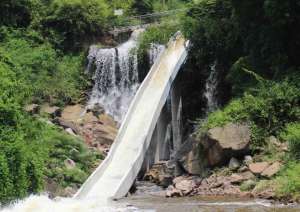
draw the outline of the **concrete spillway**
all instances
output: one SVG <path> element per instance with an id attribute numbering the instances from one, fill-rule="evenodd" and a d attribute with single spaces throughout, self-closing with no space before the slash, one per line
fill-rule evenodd
<path id="1" fill-rule="evenodd" d="M 134 182 L 140 170 L 148 148 L 150 144 L 151 138 L 159 116 L 169 94 L 172 83 L 176 76 L 181 66 L 184 62 L 187 56 L 187 48 L 188 43 L 179 32 L 169 42 L 166 49 L 152 67 L 150 71 L 137 92 L 132 102 L 121 126 L 117 137 L 107 157 L 83 185 L 74 198 L 79 199 L 98 199 L 104 201 L 112 199 L 117 199 L 125 196 Z"/>

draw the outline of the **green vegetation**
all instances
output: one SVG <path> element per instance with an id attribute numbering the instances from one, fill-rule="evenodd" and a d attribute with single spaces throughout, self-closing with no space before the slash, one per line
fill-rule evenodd
<path id="1" fill-rule="evenodd" d="M 276 190 L 278 196 L 284 198 L 292 198 L 296 200 L 297 198 L 299 201 L 300 195 L 300 163 L 291 162 L 287 164 L 285 169 L 281 172 L 281 175 L 274 180 L 277 183 Z"/>
<path id="2" fill-rule="evenodd" d="M 223 126 L 230 122 L 245 122 L 250 124 L 252 131 L 252 142 L 253 148 L 263 147 L 265 140 L 265 138 L 271 135 L 278 136 L 284 128 L 287 123 L 300 121 L 300 108 L 299 104 L 300 96 L 300 88 L 287 80 L 278 83 L 271 81 L 262 82 L 262 83 L 250 92 L 246 92 L 243 97 L 233 100 L 223 109 L 210 114 L 205 122 L 200 126 L 199 131 L 200 134 L 214 127 Z M 292 135 L 287 139 L 291 139 Z"/>
<path id="3" fill-rule="evenodd" d="M 294 0 L 285 1 L 273 0 L 248 1 L 244 0 L 203 0 L 194 2 L 183 21 L 183 29 L 186 36 L 193 42 L 190 61 L 195 70 L 202 72 L 198 76 L 207 77 L 211 71 L 210 65 L 216 63 L 219 70 L 220 78 L 219 88 L 223 107 L 216 111 L 209 114 L 206 120 L 199 121 L 198 133 L 199 137 L 215 126 L 222 126 L 230 122 L 250 124 L 251 130 L 251 147 L 256 157 L 272 160 L 290 161 L 281 172 L 277 178 L 266 182 L 260 181 L 256 187 L 264 183 L 278 184 L 278 197 L 299 197 L 299 174 L 300 130 L 299 126 L 300 116 L 300 93 L 299 59 L 295 59 L 300 56 L 296 49 L 300 47 L 297 38 L 300 34 L 299 10 L 300 6 L 298 2 Z M 288 153 L 280 152 L 268 142 L 269 136 L 275 136 L 283 142 L 288 142 Z M 250 190 L 249 185 L 242 185 L 242 190 Z M 226 93 L 221 91 L 230 88 Z"/>
<path id="4" fill-rule="evenodd" d="M 85 55 L 88 45 L 92 42 L 99 42 L 111 27 L 141 22 L 135 18 L 128 20 L 129 16 L 175 9 L 190 8 L 186 11 L 160 20 L 162 24 L 150 26 L 140 38 L 139 55 L 143 61 L 151 43 L 165 44 L 177 30 L 181 29 L 192 44 L 184 78 L 184 87 L 189 99 L 185 101 L 184 111 L 188 105 L 192 109 L 190 113 L 204 114 L 205 102 L 202 96 L 205 82 L 211 71 L 211 65 L 215 64 L 219 75 L 218 94 L 222 108 L 209 114 L 205 122 L 201 121 L 197 130 L 199 135 L 216 126 L 222 126 L 230 122 L 247 123 L 251 126 L 252 138 L 251 147 L 254 153 L 264 157 L 277 158 L 275 149 L 268 144 L 268 136 L 274 136 L 288 144 L 289 150 L 281 160 L 290 160 L 278 176 L 269 182 L 278 184 L 278 196 L 299 196 L 300 132 L 300 78 L 299 74 L 300 66 L 299 42 L 300 32 L 300 3 L 296 0 L 213 0 L 125 0 L 46 0 L 1 0 L 0 5 L 0 135 L 0 202 L 7 202 L 42 190 L 46 181 L 51 179 L 63 187 L 78 185 L 84 181 L 100 156 L 86 148 L 81 141 L 72 137 L 55 127 L 51 127 L 31 116 L 23 111 L 24 105 L 32 103 L 47 103 L 60 106 L 81 101 L 84 97 L 83 92 L 89 85 L 88 79 L 83 75 Z M 124 15 L 119 17 L 114 16 L 114 9 L 124 9 Z M 67 168 L 64 162 L 69 159 L 77 164 L 72 168 Z M 249 182 L 242 186 L 242 190 L 250 190 L 254 184 Z M 257 185 L 263 185 L 261 180 Z"/>
<path id="5" fill-rule="evenodd" d="M 84 45 L 87 40 L 101 35 L 106 28 L 106 20 L 111 13 L 108 4 L 103 0 L 87 1 L 45 1 L 33 0 L 27 1 L 1 1 L 0 6 L 1 11 L 0 20 L 0 111 L 0 203 L 6 203 L 19 198 L 23 198 L 32 193 L 37 193 L 44 190 L 46 182 L 53 181 L 63 188 L 70 185 L 77 187 L 85 180 L 94 167 L 100 156 L 86 147 L 82 141 L 76 139 L 57 128 L 49 126 L 35 117 L 32 117 L 23 110 L 24 105 L 34 103 L 40 104 L 46 102 L 52 105 L 63 106 L 68 103 L 82 101 L 84 91 L 89 85 L 88 81 L 84 75 Z M 64 160 L 73 160 L 77 166 L 67 169 Z"/>
<path id="6" fill-rule="evenodd" d="M 299 121 L 294 123 L 289 123 L 280 135 L 283 140 L 288 142 L 289 144 L 290 153 L 290 157 L 299 161 L 300 159 L 300 123 Z"/>

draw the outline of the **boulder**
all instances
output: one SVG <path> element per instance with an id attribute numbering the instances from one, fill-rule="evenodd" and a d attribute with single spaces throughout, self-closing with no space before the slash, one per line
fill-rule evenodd
<path id="1" fill-rule="evenodd" d="M 237 183 L 238 183 L 238 184 L 243 182 L 244 181 L 255 179 L 255 177 L 252 172 L 249 171 L 245 172 L 236 174 L 232 174 L 230 177 L 230 179 L 231 177 L 230 182 L 234 184 Z"/>
<path id="2" fill-rule="evenodd" d="M 232 170 L 236 170 L 240 167 L 240 163 L 239 160 L 233 157 L 233 158 L 230 159 L 229 165 L 229 169 Z"/>
<path id="3" fill-rule="evenodd" d="M 82 115 L 85 114 L 85 107 L 81 105 L 77 104 L 78 105 L 73 105 L 65 107 L 63 111 L 62 110 L 61 118 L 62 120 L 75 123 L 80 123 L 82 118 Z"/>
<path id="4" fill-rule="evenodd" d="M 250 129 L 248 125 L 244 124 L 236 124 L 230 123 L 222 127 L 217 127 L 209 130 L 201 139 L 201 143 L 203 147 L 204 156 L 207 160 L 207 165 L 211 167 L 219 165 L 223 165 L 228 162 L 229 159 L 233 157 L 241 157 L 249 152 L 250 136 Z"/>
<path id="5" fill-rule="evenodd" d="M 53 118 L 54 118 L 61 115 L 61 109 L 59 107 L 55 106 L 50 106 L 49 104 L 45 104 L 41 106 L 41 110 L 40 111 L 42 114 L 46 114 L 52 117 Z"/>
<path id="6" fill-rule="evenodd" d="M 116 137 L 118 131 L 116 122 L 108 115 L 102 113 L 99 117 L 95 116 L 95 113 L 89 110 L 86 111 L 85 106 L 79 105 L 67 106 L 62 112 L 61 117 L 57 118 L 56 121 L 57 123 L 65 128 L 71 128 L 75 134 L 82 136 L 86 143 L 90 146 L 98 148 L 100 144 L 101 149 L 105 145 L 105 149 L 107 149 L 107 145 L 111 145 Z"/>
<path id="7" fill-rule="evenodd" d="M 183 195 L 182 191 L 178 189 L 177 189 L 173 186 L 169 186 L 167 190 L 166 191 L 166 197 L 182 197 Z"/>
<path id="8" fill-rule="evenodd" d="M 70 128 L 65 129 L 66 132 L 73 136 L 77 136 L 76 135 L 72 129 Z"/>
<path id="9" fill-rule="evenodd" d="M 65 165 L 67 169 L 72 169 L 76 167 L 76 163 L 72 160 L 70 159 L 66 159 L 64 162 Z"/>
<path id="10" fill-rule="evenodd" d="M 24 110 L 32 115 L 35 114 L 39 113 L 40 107 L 38 104 L 29 104 L 31 105 L 26 105 L 24 108 Z"/>
<path id="11" fill-rule="evenodd" d="M 117 128 L 117 122 L 110 116 L 106 114 L 103 114 L 99 115 L 99 121 L 102 122 L 100 123 L 104 125 L 111 126 L 113 128 Z"/>
<path id="12" fill-rule="evenodd" d="M 212 129 L 208 131 L 209 138 L 218 142 L 222 149 L 229 149 L 233 151 L 239 151 L 247 149 L 249 145 L 250 139 L 250 128 L 246 125 L 242 125 L 230 123 L 222 127 L 217 127 Z"/>
<path id="13" fill-rule="evenodd" d="M 277 174 L 280 170 L 282 166 L 281 163 L 277 162 L 274 163 L 265 169 L 261 174 L 262 176 L 271 178 L 272 177 Z"/>
<path id="14" fill-rule="evenodd" d="M 166 166 L 166 163 L 157 163 L 159 164 L 154 164 L 150 170 L 148 170 L 144 176 L 144 180 L 147 180 L 157 184 L 165 188 L 172 184 L 173 177 L 169 172 L 168 174 L 168 170 Z"/>
<path id="15" fill-rule="evenodd" d="M 252 173 L 257 174 L 261 174 L 269 165 L 269 163 L 265 162 L 260 162 L 256 163 L 253 163 L 249 164 L 249 168 Z"/>
<path id="16" fill-rule="evenodd" d="M 184 170 L 185 172 L 194 175 L 199 175 L 202 171 L 203 169 L 201 165 L 202 164 L 201 159 L 201 157 L 199 149 L 200 149 L 199 145 L 200 145 L 199 141 L 192 136 L 190 136 L 180 147 L 178 151 L 175 154 L 175 160 L 178 161 L 181 166 Z"/>
<path id="17" fill-rule="evenodd" d="M 175 184 L 175 188 L 181 191 L 182 191 L 183 194 L 186 195 L 192 192 L 193 190 L 196 186 L 196 184 L 194 180 L 190 180 L 186 179 L 185 180 L 181 180 L 181 181 Z"/>
<path id="18" fill-rule="evenodd" d="M 58 124 L 59 125 L 65 129 L 69 129 L 67 128 L 73 129 L 71 130 L 77 134 L 81 133 L 80 132 L 79 126 L 75 123 L 71 121 L 64 120 L 63 118 L 56 118 L 55 120 L 54 118 L 54 123 Z"/>
<path id="19" fill-rule="evenodd" d="M 244 162 L 247 166 L 248 165 L 251 163 L 253 163 L 253 159 L 252 156 L 248 155 L 247 154 L 244 158 Z"/>

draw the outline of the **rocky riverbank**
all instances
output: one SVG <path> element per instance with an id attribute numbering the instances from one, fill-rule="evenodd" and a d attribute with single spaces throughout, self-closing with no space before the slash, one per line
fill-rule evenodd
<path id="1" fill-rule="evenodd" d="M 287 151 L 287 145 L 281 142 L 274 137 L 268 138 L 269 148 L 276 153 L 277 157 L 267 157 L 263 154 L 253 154 L 249 151 L 250 141 L 250 128 L 245 124 L 229 124 L 223 127 L 213 128 L 201 137 L 194 136 L 190 136 L 183 144 L 179 151 L 174 154 L 175 160 L 162 162 L 153 166 L 145 176 L 145 179 L 153 182 L 165 188 L 165 197 L 172 197 L 197 196 L 231 196 L 241 198 L 259 198 L 272 200 L 276 200 L 280 199 L 276 192 L 277 185 L 275 179 L 282 168 L 285 161 L 280 159 L 280 155 Z M 175 174 L 173 167 L 177 165 L 182 171 L 181 177 Z M 288 199 L 287 203 L 294 200 Z"/>

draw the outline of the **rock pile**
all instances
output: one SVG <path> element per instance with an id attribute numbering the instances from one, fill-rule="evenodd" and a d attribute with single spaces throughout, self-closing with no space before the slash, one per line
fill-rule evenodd
<path id="1" fill-rule="evenodd" d="M 71 135 L 80 137 L 91 147 L 96 149 L 102 153 L 102 154 L 106 155 L 117 134 L 118 129 L 117 124 L 109 115 L 105 114 L 103 108 L 98 106 L 92 109 L 88 110 L 82 105 L 79 104 L 66 106 L 63 110 L 61 108 L 47 104 L 41 106 L 34 104 L 28 105 L 23 109 L 31 114 L 40 114 L 48 116 L 51 121 L 65 129 L 65 131 Z"/>

